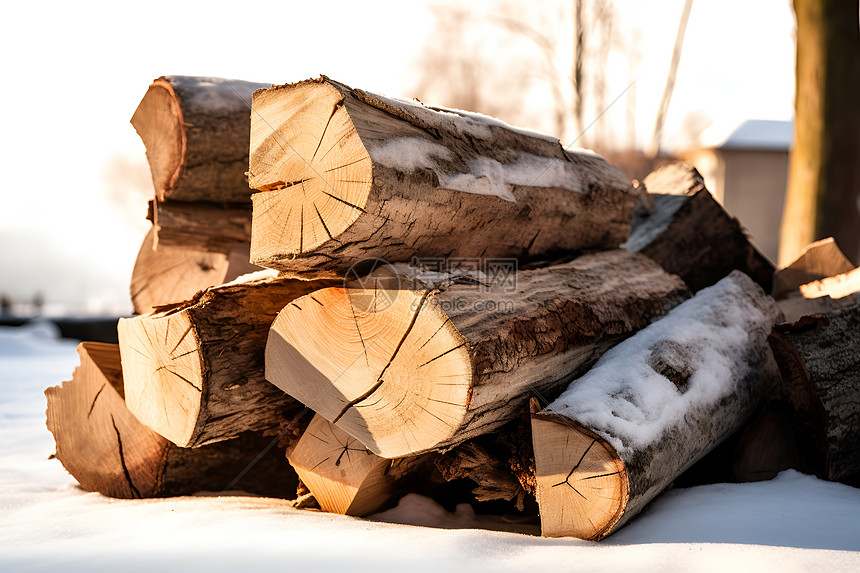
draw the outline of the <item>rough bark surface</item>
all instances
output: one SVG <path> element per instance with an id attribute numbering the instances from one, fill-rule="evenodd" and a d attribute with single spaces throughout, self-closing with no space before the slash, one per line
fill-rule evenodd
<path id="1" fill-rule="evenodd" d="M 758 405 L 766 389 L 779 374 L 766 339 L 779 313 L 772 300 L 746 276 L 736 272 L 702 293 L 616 348 L 542 412 L 533 415 L 532 431 L 536 465 L 537 494 L 544 536 L 570 535 L 597 540 L 617 530 L 688 468 L 741 426 Z M 634 372 L 650 372 L 646 389 Z M 748 336 L 738 337 L 736 329 L 744 329 Z M 660 400 L 648 394 L 659 389 Z M 698 316 L 695 327 L 688 321 Z M 685 329 L 684 339 L 675 339 Z"/>
<path id="2" fill-rule="evenodd" d="M 665 313 L 690 295 L 680 279 L 668 274 L 647 257 L 620 250 L 584 255 L 568 263 L 517 273 L 515 289 L 484 290 L 479 281 L 459 279 L 445 284 L 437 283 L 434 290 L 391 290 L 373 285 L 365 289 L 326 289 L 290 303 L 279 315 L 272 327 L 266 350 L 266 375 L 270 381 L 355 437 L 381 457 L 398 457 L 451 446 L 496 429 L 523 413 L 530 394 L 551 398 L 591 365 L 603 352 Z M 335 356 L 312 341 L 330 338 L 339 350 Z"/>
<path id="3" fill-rule="evenodd" d="M 827 314 L 810 315 L 795 323 L 783 325 L 778 329 L 775 351 L 786 385 L 796 389 L 789 397 L 796 414 L 810 429 L 811 435 L 819 437 L 816 441 L 824 451 L 824 464 L 823 475 L 828 479 L 856 484 L 860 481 L 860 352 L 860 303 L 843 301 L 840 307 L 831 309 Z"/>
<path id="4" fill-rule="evenodd" d="M 135 314 L 145 314 L 150 312 L 156 307 L 176 303 L 190 299 L 204 289 L 231 281 L 240 276 L 261 269 L 248 263 L 249 245 L 238 246 L 229 251 L 221 253 L 178 246 L 161 245 L 155 248 L 155 229 L 151 228 L 145 237 L 135 262 L 130 284 L 130 292 Z"/>
<path id="5" fill-rule="evenodd" d="M 750 242 L 739 222 L 724 210 L 705 187 L 703 178 L 693 166 L 673 164 L 656 170 L 645 178 L 644 185 L 653 198 L 653 211 L 649 214 L 643 213 L 634 220 L 631 235 L 624 248 L 647 255 L 669 272 L 680 276 L 694 292 L 714 284 L 734 270 L 739 270 L 750 276 L 766 291 L 770 291 L 774 269 L 772 265 Z"/>
<path id="6" fill-rule="evenodd" d="M 150 201 L 148 218 L 153 224 L 156 232 L 155 243 L 156 248 L 168 246 L 222 254 L 243 249 L 247 252 L 250 248 L 251 224 L 251 205 L 215 203 L 170 201 L 159 202 Z"/>
<path id="7" fill-rule="evenodd" d="M 125 406 L 119 346 L 85 341 L 77 347 L 81 363 L 75 370 L 71 381 L 47 389 L 47 425 L 56 442 L 56 457 L 87 491 L 99 492 L 110 497 L 127 498 L 145 498 L 184 495 L 200 491 L 222 492 L 226 487 L 261 495 L 285 497 L 294 494 L 297 478 L 278 450 L 274 449 L 263 456 L 250 468 L 251 463 L 272 439 L 250 433 L 230 441 L 194 449 L 179 448 L 139 422 Z"/>
<path id="8" fill-rule="evenodd" d="M 178 76 L 168 76 L 155 79 L 134 114 L 131 121 L 146 147 L 157 200 L 206 201 L 248 203 L 251 192 L 245 176 L 248 164 L 251 95 L 254 91 L 271 85 L 217 78 Z"/>
<path id="9" fill-rule="evenodd" d="M 264 379 L 264 352 L 268 328 L 280 309 L 295 298 L 333 283 L 269 277 L 257 278 L 252 275 L 248 280 L 210 288 L 181 304 L 158 308 L 150 314 L 130 319 L 121 319 L 118 326 L 128 407 L 144 423 L 180 446 L 191 447 L 232 438 L 244 431 L 260 431 L 273 430 L 300 410 L 300 405 Z"/>
<path id="10" fill-rule="evenodd" d="M 487 117 L 459 111 L 441 111 L 416 103 L 376 96 L 324 78 L 255 92 L 251 132 L 250 185 L 262 192 L 255 194 L 251 259 L 253 263 L 294 273 L 342 272 L 361 259 L 373 257 L 390 261 L 408 261 L 415 257 L 527 257 L 554 251 L 587 248 L 616 248 L 629 234 L 631 212 L 637 193 L 620 172 L 595 154 L 565 151 L 558 140 L 520 131 Z"/>

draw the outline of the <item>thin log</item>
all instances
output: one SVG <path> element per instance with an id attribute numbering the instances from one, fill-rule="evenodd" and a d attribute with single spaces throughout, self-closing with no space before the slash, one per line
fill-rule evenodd
<path id="1" fill-rule="evenodd" d="M 85 490 L 119 498 L 146 498 L 184 495 L 200 491 L 222 492 L 226 488 L 275 497 L 293 497 L 298 478 L 283 458 L 282 450 L 273 448 L 250 465 L 274 438 L 251 433 L 244 434 L 236 439 L 195 449 L 179 448 L 139 422 L 125 406 L 119 346 L 85 341 L 76 348 L 81 360 L 71 380 L 47 389 L 47 425 L 56 442 L 56 457 Z"/>
<path id="2" fill-rule="evenodd" d="M 392 288 L 382 281 L 360 288 L 328 288 L 294 301 L 285 307 L 272 326 L 266 349 L 266 378 L 356 438 L 376 454 L 390 459 L 451 446 L 494 430 L 521 414 L 531 393 L 552 397 L 592 364 L 604 351 L 666 312 L 690 295 L 680 279 L 668 274 L 647 257 L 620 250 L 584 255 L 570 262 L 516 273 L 515 288 L 505 284 L 494 287 L 465 276 L 418 290 Z"/>
<path id="3" fill-rule="evenodd" d="M 254 91 L 271 85 L 218 78 L 180 76 L 165 76 L 154 80 L 131 118 L 131 122 L 145 145 L 157 200 L 205 201 L 247 203 L 251 193 L 245 175 L 248 164 L 251 95 Z"/>
<path id="4" fill-rule="evenodd" d="M 703 178 L 694 167 L 681 163 L 659 168 L 647 176 L 643 183 L 653 199 L 653 208 L 650 214 L 641 212 L 634 221 L 630 238 L 623 246 L 628 250 L 644 254 L 656 261 L 668 272 L 679 275 L 694 292 L 714 284 L 734 270 L 739 270 L 747 274 L 769 293 L 774 270 L 772 265 L 752 244 L 737 220 L 728 214 L 705 187 Z"/>
<path id="5" fill-rule="evenodd" d="M 671 311 L 668 315 L 606 353 L 588 373 L 577 380 L 554 402 L 533 417 L 532 431 L 536 468 L 537 497 L 540 509 L 543 536 L 574 536 L 586 539 L 601 539 L 619 528 L 693 464 L 738 429 L 754 411 L 769 384 L 779 375 L 766 338 L 779 314 L 774 302 L 749 277 L 735 270 L 727 277 Z"/>
<path id="6" fill-rule="evenodd" d="M 190 300 L 176 305 L 156 308 L 152 313 L 129 319 L 120 319 L 118 328 L 128 408 L 142 422 L 179 446 L 192 447 L 232 438 L 244 431 L 264 431 L 278 428 L 285 419 L 293 419 L 299 404 L 264 379 L 264 352 L 268 328 L 281 308 L 296 298 L 337 282 L 323 281 L 317 282 L 275 277 L 273 271 L 264 271 L 257 275 L 249 275 L 241 281 L 208 288 Z"/>
<path id="7" fill-rule="evenodd" d="M 389 261 L 408 261 L 415 257 L 527 257 L 554 251 L 587 248 L 616 248 L 629 235 L 631 215 L 638 194 L 621 172 L 590 152 L 564 150 L 557 139 L 522 131 L 485 116 L 374 95 L 323 77 L 255 92 L 251 128 L 250 185 L 261 192 L 253 196 L 254 212 L 251 259 L 256 264 L 294 273 L 343 273 L 355 262 L 370 256 Z"/>
<path id="8" fill-rule="evenodd" d="M 774 275 L 773 296 L 779 300 L 799 290 L 802 285 L 818 280 L 848 272 L 854 269 L 854 265 L 848 260 L 836 244 L 832 236 L 810 244 L 806 246 L 798 257 L 789 265 L 776 271 Z"/>

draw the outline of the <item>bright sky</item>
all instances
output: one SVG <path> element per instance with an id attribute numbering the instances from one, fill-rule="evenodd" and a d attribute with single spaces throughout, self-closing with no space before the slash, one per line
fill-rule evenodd
<path id="1" fill-rule="evenodd" d="M 40 290 L 49 303 L 63 303 L 83 312 L 129 312 L 128 282 L 139 245 L 148 227 L 145 194 L 134 186 L 146 169 L 144 149 L 128 120 L 152 79 L 167 74 L 206 75 L 282 84 L 325 74 L 356 87 L 411 98 L 416 75 L 414 64 L 433 32 L 435 19 L 429 7 L 446 3 L 425 1 L 188 3 L 174 1 L 141 3 L 21 2 L 6 4 L 0 46 L 3 57 L 3 88 L 0 92 L 0 155 L 5 181 L 0 219 L 0 290 L 23 300 Z M 679 137 L 685 116 L 699 111 L 718 123 L 735 124 L 747 118 L 791 119 L 793 98 L 793 17 L 789 0 L 695 0 L 666 129 L 666 145 Z M 643 145 L 653 129 L 654 114 L 663 89 L 683 0 L 614 0 L 619 41 L 639 40 L 640 61 L 637 84 L 637 139 Z M 526 20 L 569 9 L 570 1 L 545 0 L 514 5 Z M 626 62 L 610 59 L 609 93 L 620 94 L 629 82 Z M 478 14 L 486 13 L 492 2 L 465 3 Z M 624 111 L 621 101 L 600 122 Z"/>

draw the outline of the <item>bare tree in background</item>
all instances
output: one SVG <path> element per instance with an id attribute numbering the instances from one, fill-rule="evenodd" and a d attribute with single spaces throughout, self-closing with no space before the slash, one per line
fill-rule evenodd
<path id="1" fill-rule="evenodd" d="M 795 115 L 795 143 L 790 155 L 789 178 L 782 224 L 779 261 L 783 264 L 792 261 L 809 242 L 832 235 L 847 257 L 857 264 L 860 260 L 860 104 L 860 32 L 857 0 L 793 0 L 797 23 Z"/>
<path id="2" fill-rule="evenodd" d="M 565 143 L 588 144 L 601 149 L 613 145 L 609 135 L 595 136 L 585 120 L 587 111 L 595 117 L 605 110 L 609 97 L 609 86 L 605 72 L 611 51 L 618 47 L 613 38 L 614 10 L 611 0 L 574 0 L 569 4 L 559 6 L 556 14 L 529 13 L 545 17 L 540 22 L 526 21 L 518 4 L 497 2 L 489 14 L 479 14 L 454 6 L 437 6 L 434 10 L 437 21 L 436 28 L 419 64 L 419 76 L 416 89 L 420 99 L 494 115 L 512 123 L 535 126 L 552 133 Z M 542 99 L 547 105 L 540 107 L 532 102 Z"/>

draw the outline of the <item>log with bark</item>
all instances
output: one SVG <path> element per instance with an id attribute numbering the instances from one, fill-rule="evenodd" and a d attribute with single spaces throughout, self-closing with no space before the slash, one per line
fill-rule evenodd
<path id="1" fill-rule="evenodd" d="M 251 205 L 201 202 L 165 201 L 164 202 L 150 201 L 147 219 L 151 221 L 155 230 L 155 249 L 164 246 L 194 249 L 202 252 L 229 253 L 235 250 L 244 250 L 249 253 L 251 230 Z"/>
<path id="2" fill-rule="evenodd" d="M 807 245 L 796 259 L 789 265 L 776 271 L 774 275 L 773 296 L 778 299 L 784 298 L 798 291 L 802 285 L 818 280 L 848 272 L 854 269 L 854 265 L 848 260 L 836 244 L 834 238 L 830 237 Z"/>
<path id="3" fill-rule="evenodd" d="M 428 461 L 426 456 L 394 459 L 385 459 L 374 454 L 356 439 L 317 414 L 312 420 L 294 448 L 288 451 L 287 457 L 301 480 L 313 495 L 322 510 L 327 512 L 358 516 L 370 514 L 388 503 L 397 492 L 396 482 L 407 474 L 418 470 Z"/>
<path id="4" fill-rule="evenodd" d="M 232 281 L 242 275 L 256 271 L 261 268 L 248 263 L 249 245 L 237 246 L 229 251 L 220 253 L 177 246 L 168 246 L 163 244 L 155 249 L 155 229 L 151 228 L 145 237 L 138 254 L 133 270 L 130 285 L 130 292 L 135 314 L 145 314 L 157 307 L 191 299 L 200 291 L 210 287 Z"/>
<path id="5" fill-rule="evenodd" d="M 264 379 L 264 353 L 268 328 L 280 309 L 295 298 L 340 282 L 303 280 L 276 277 L 274 271 L 263 271 L 245 277 L 240 281 L 209 288 L 184 303 L 157 308 L 149 314 L 129 319 L 120 319 L 118 329 L 128 408 L 145 424 L 179 446 L 192 447 L 232 438 L 244 431 L 265 431 L 278 428 L 284 419 L 290 420 L 299 409 L 298 404 Z"/>
<path id="6" fill-rule="evenodd" d="M 644 254 L 655 260 L 668 272 L 679 275 L 694 292 L 714 284 L 733 270 L 739 270 L 747 274 L 769 293 L 774 270 L 772 265 L 751 243 L 737 220 L 728 214 L 705 187 L 703 178 L 693 166 L 677 163 L 658 168 L 642 181 L 653 201 L 652 211 L 637 213 L 629 240 L 623 246 L 628 250 Z"/>
<path id="7" fill-rule="evenodd" d="M 772 337 L 772 344 L 782 375 L 785 394 L 804 435 L 811 436 L 820 456 L 821 465 L 816 472 L 827 479 L 860 485 L 860 371 L 860 305 L 853 298 L 836 300 L 825 314 L 806 315 L 796 322 L 779 325 Z"/>
<path id="8" fill-rule="evenodd" d="M 245 176 L 248 164 L 251 95 L 255 90 L 271 86 L 266 84 L 206 77 L 167 76 L 156 79 L 149 88 L 133 115 L 131 122 L 144 143 L 157 199 L 161 201 L 168 199 L 187 201 L 206 201 L 248 203 L 251 192 Z"/>
<path id="9" fill-rule="evenodd" d="M 47 389 L 47 425 L 56 442 L 56 457 L 85 490 L 120 498 L 145 498 L 183 495 L 201 491 L 221 492 L 228 487 L 261 495 L 281 497 L 291 496 L 295 491 L 298 478 L 283 458 L 282 450 L 272 449 L 256 460 L 273 438 L 247 432 L 234 440 L 193 449 L 180 448 L 140 423 L 125 406 L 119 346 L 110 344 L 83 342 L 78 347 L 80 362 L 71 380 Z"/>
<path id="10" fill-rule="evenodd" d="M 515 273 L 516 284 L 492 285 L 464 276 L 422 289 L 394 289 L 382 281 L 359 288 L 327 288 L 292 302 L 279 314 L 272 327 L 266 349 L 266 379 L 351 434 L 382 458 L 399 457 L 450 446 L 497 429 L 524 411 L 530 393 L 550 397 L 590 366 L 605 350 L 645 326 L 690 295 L 680 279 L 665 272 L 647 257 L 620 249 L 581 256 L 571 262 Z"/>
<path id="11" fill-rule="evenodd" d="M 345 272 L 355 261 L 372 257 L 394 262 L 429 257 L 526 257 L 554 251 L 588 248 L 616 248 L 629 235 L 631 212 L 638 193 L 619 170 L 591 152 L 565 151 L 557 139 L 519 130 L 485 116 L 375 95 L 323 78 L 254 92 L 251 132 L 249 183 L 255 189 L 251 260 L 256 264 L 295 273 Z"/>
<path id="12" fill-rule="evenodd" d="M 773 300 L 747 276 L 735 270 L 730 275 L 671 311 L 668 315 L 607 352 L 589 372 L 577 380 L 554 402 L 533 417 L 532 431 L 536 469 L 537 494 L 543 535 L 600 539 L 617 530 L 685 470 L 739 428 L 753 412 L 769 384 L 779 375 L 766 338 L 779 314 Z"/>

